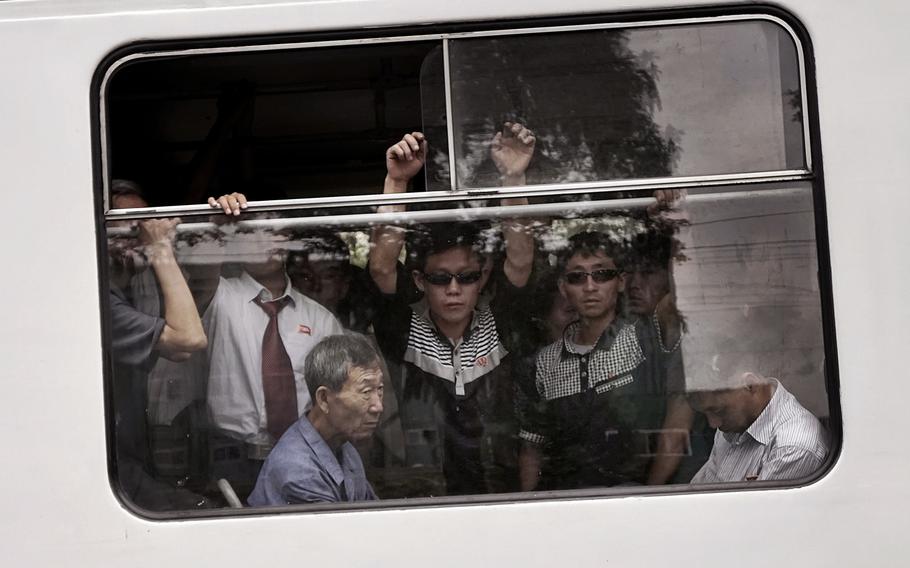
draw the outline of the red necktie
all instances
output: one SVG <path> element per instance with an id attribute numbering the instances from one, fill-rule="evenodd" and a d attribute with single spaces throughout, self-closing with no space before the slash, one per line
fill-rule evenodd
<path id="1" fill-rule="evenodd" d="M 275 301 L 264 302 L 257 297 L 255 301 L 270 318 L 264 333 L 262 343 L 262 380 L 268 431 L 275 443 L 287 429 L 298 419 L 297 396 L 292 363 L 280 336 L 277 315 L 286 306 L 290 299 L 286 296 Z"/>

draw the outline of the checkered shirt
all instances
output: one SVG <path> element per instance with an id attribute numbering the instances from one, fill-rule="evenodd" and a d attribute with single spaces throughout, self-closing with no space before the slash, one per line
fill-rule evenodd
<path id="1" fill-rule="evenodd" d="M 562 339 L 542 349 L 536 360 L 535 385 L 541 400 L 546 402 L 579 394 L 593 388 L 599 395 L 632 384 L 635 380 L 632 373 L 645 359 L 634 323 L 625 323 L 620 325 L 611 344 L 607 346 L 608 332 L 600 338 L 592 351 L 584 354 L 577 352 L 569 338 L 574 337 L 579 324 L 575 323 L 567 328 Z M 523 439 L 536 444 L 544 443 L 544 435 L 522 428 L 518 435 Z"/>

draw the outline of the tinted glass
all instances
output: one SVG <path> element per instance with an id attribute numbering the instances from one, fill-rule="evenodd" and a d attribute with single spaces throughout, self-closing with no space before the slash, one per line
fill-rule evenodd
<path id="1" fill-rule="evenodd" d="M 381 192 L 385 148 L 405 131 L 422 130 L 420 99 L 442 85 L 420 87 L 420 69 L 442 60 L 424 61 L 439 42 L 410 43 L 156 58 L 136 61 L 115 72 L 107 92 L 111 177 L 134 180 L 143 187 L 152 206 L 202 203 L 206 196 L 241 190 L 255 200 L 342 196 Z M 431 93 L 435 99 L 445 99 L 441 91 Z"/>
<path id="2" fill-rule="evenodd" d="M 819 469 L 830 447 L 817 259 L 810 185 L 803 184 L 750 191 L 723 189 L 695 191 L 664 211 L 651 195 L 501 208 L 494 202 L 454 210 L 442 205 L 385 217 L 345 209 L 330 217 L 295 212 L 243 215 L 238 220 L 190 219 L 174 228 L 145 220 L 137 237 L 133 226 L 109 225 L 112 386 L 119 486 L 130 501 L 148 510 L 169 511 L 228 506 L 217 480 L 227 479 L 242 502 L 254 505 L 360 499 L 373 495 L 358 483 L 332 494 L 316 477 L 282 481 L 281 463 L 305 458 L 298 423 L 284 431 L 289 449 L 275 450 L 263 378 L 269 317 L 256 301 L 288 293 L 293 301 L 278 329 L 294 375 L 295 419 L 313 404 L 304 359 L 324 337 L 348 329 L 364 334 L 377 351 L 385 394 L 363 436 L 351 434 L 352 454 L 325 452 L 321 459 L 363 468 L 362 479 L 380 499 L 463 497 L 487 499 L 528 490 L 602 489 L 619 486 L 699 482 L 797 479 Z M 768 465 L 760 459 L 729 472 L 709 459 L 712 447 L 745 430 L 735 417 L 750 416 L 737 398 L 721 407 L 712 395 L 764 391 L 765 407 L 799 414 L 806 447 L 798 463 Z M 380 277 L 370 270 L 370 238 L 392 222 L 403 243 L 394 294 L 382 294 Z M 518 237 L 534 244 L 533 269 L 526 283 L 513 281 L 514 272 L 504 268 Z M 622 278 L 563 280 L 563 272 L 590 272 L 623 269 Z M 433 282 L 420 274 L 466 274 L 483 270 L 485 277 Z M 601 337 L 586 338 L 581 326 L 597 326 L 606 313 L 611 321 Z M 466 325 L 458 338 L 447 335 L 460 316 Z M 201 327 L 208 345 L 192 340 L 194 325 Z M 577 248 L 580 237 L 602 248 Z M 327 441 L 333 431 L 312 427 Z M 256 496 L 256 483 L 274 487 Z"/>
<path id="3" fill-rule="evenodd" d="M 773 171 L 805 168 L 798 59 L 791 36 L 774 23 L 757 21 L 612 30 L 580 31 L 458 39 L 450 41 L 453 115 L 459 187 L 493 187 L 499 185 L 499 173 L 486 155 L 493 136 L 505 121 L 519 122 L 532 129 L 538 139 L 536 163 L 528 173 L 528 184 L 542 184 Z M 431 180 L 447 177 L 447 166 L 443 161 Z"/>

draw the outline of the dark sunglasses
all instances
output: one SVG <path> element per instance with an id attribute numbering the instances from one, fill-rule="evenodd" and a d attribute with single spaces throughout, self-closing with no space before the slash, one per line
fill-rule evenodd
<path id="1" fill-rule="evenodd" d="M 622 271 L 615 269 L 598 269 L 590 272 L 578 271 L 569 272 L 564 275 L 565 281 L 571 285 L 579 285 L 584 284 L 589 276 L 597 283 L 605 283 L 619 276 Z"/>
<path id="2" fill-rule="evenodd" d="M 453 278 L 457 281 L 456 282 L 463 285 L 475 283 L 479 281 L 482 275 L 481 271 L 471 271 L 469 272 L 454 274 L 446 272 L 423 273 L 423 277 L 429 284 L 437 286 L 448 286 Z"/>

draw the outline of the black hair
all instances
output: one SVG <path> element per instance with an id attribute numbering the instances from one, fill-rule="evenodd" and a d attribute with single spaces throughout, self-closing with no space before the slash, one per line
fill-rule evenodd
<path id="1" fill-rule="evenodd" d="M 580 253 L 587 256 L 591 256 L 601 252 L 614 261 L 618 267 L 621 265 L 623 257 L 620 244 L 611 239 L 607 234 L 600 232 L 579 232 L 568 239 L 568 245 L 558 253 L 557 262 L 558 273 L 562 274 L 570 259 L 576 254 Z"/>
<path id="2" fill-rule="evenodd" d="M 112 179 L 110 187 L 110 199 L 112 203 L 116 197 L 135 196 L 140 198 L 147 202 L 148 200 L 140 185 L 134 181 L 122 179 Z"/>
<path id="3" fill-rule="evenodd" d="M 645 222 L 643 231 L 634 235 L 631 240 L 625 264 L 632 265 L 656 266 L 665 268 L 669 266 L 670 261 L 674 253 L 674 238 L 675 228 L 671 225 L 650 220 Z"/>
<path id="4" fill-rule="evenodd" d="M 430 255 L 438 254 L 454 248 L 468 247 L 483 265 L 488 254 L 487 248 L 488 242 L 485 231 L 488 227 L 481 223 L 475 222 L 456 222 L 454 223 L 435 223 L 431 225 L 422 225 L 414 228 L 409 232 L 407 245 L 408 255 L 408 264 L 411 269 L 422 271 L 425 267 L 427 259 Z"/>
<path id="5" fill-rule="evenodd" d="M 368 339 L 361 334 L 354 332 L 348 332 L 341 334 L 328 336 L 320 341 L 310 352 L 307 356 L 304 363 L 304 375 L 312 400 L 316 401 L 316 392 L 320 386 L 325 386 L 333 392 L 338 392 L 342 389 L 351 369 L 356 367 L 365 368 L 372 368 L 380 365 L 380 357 Z"/>

